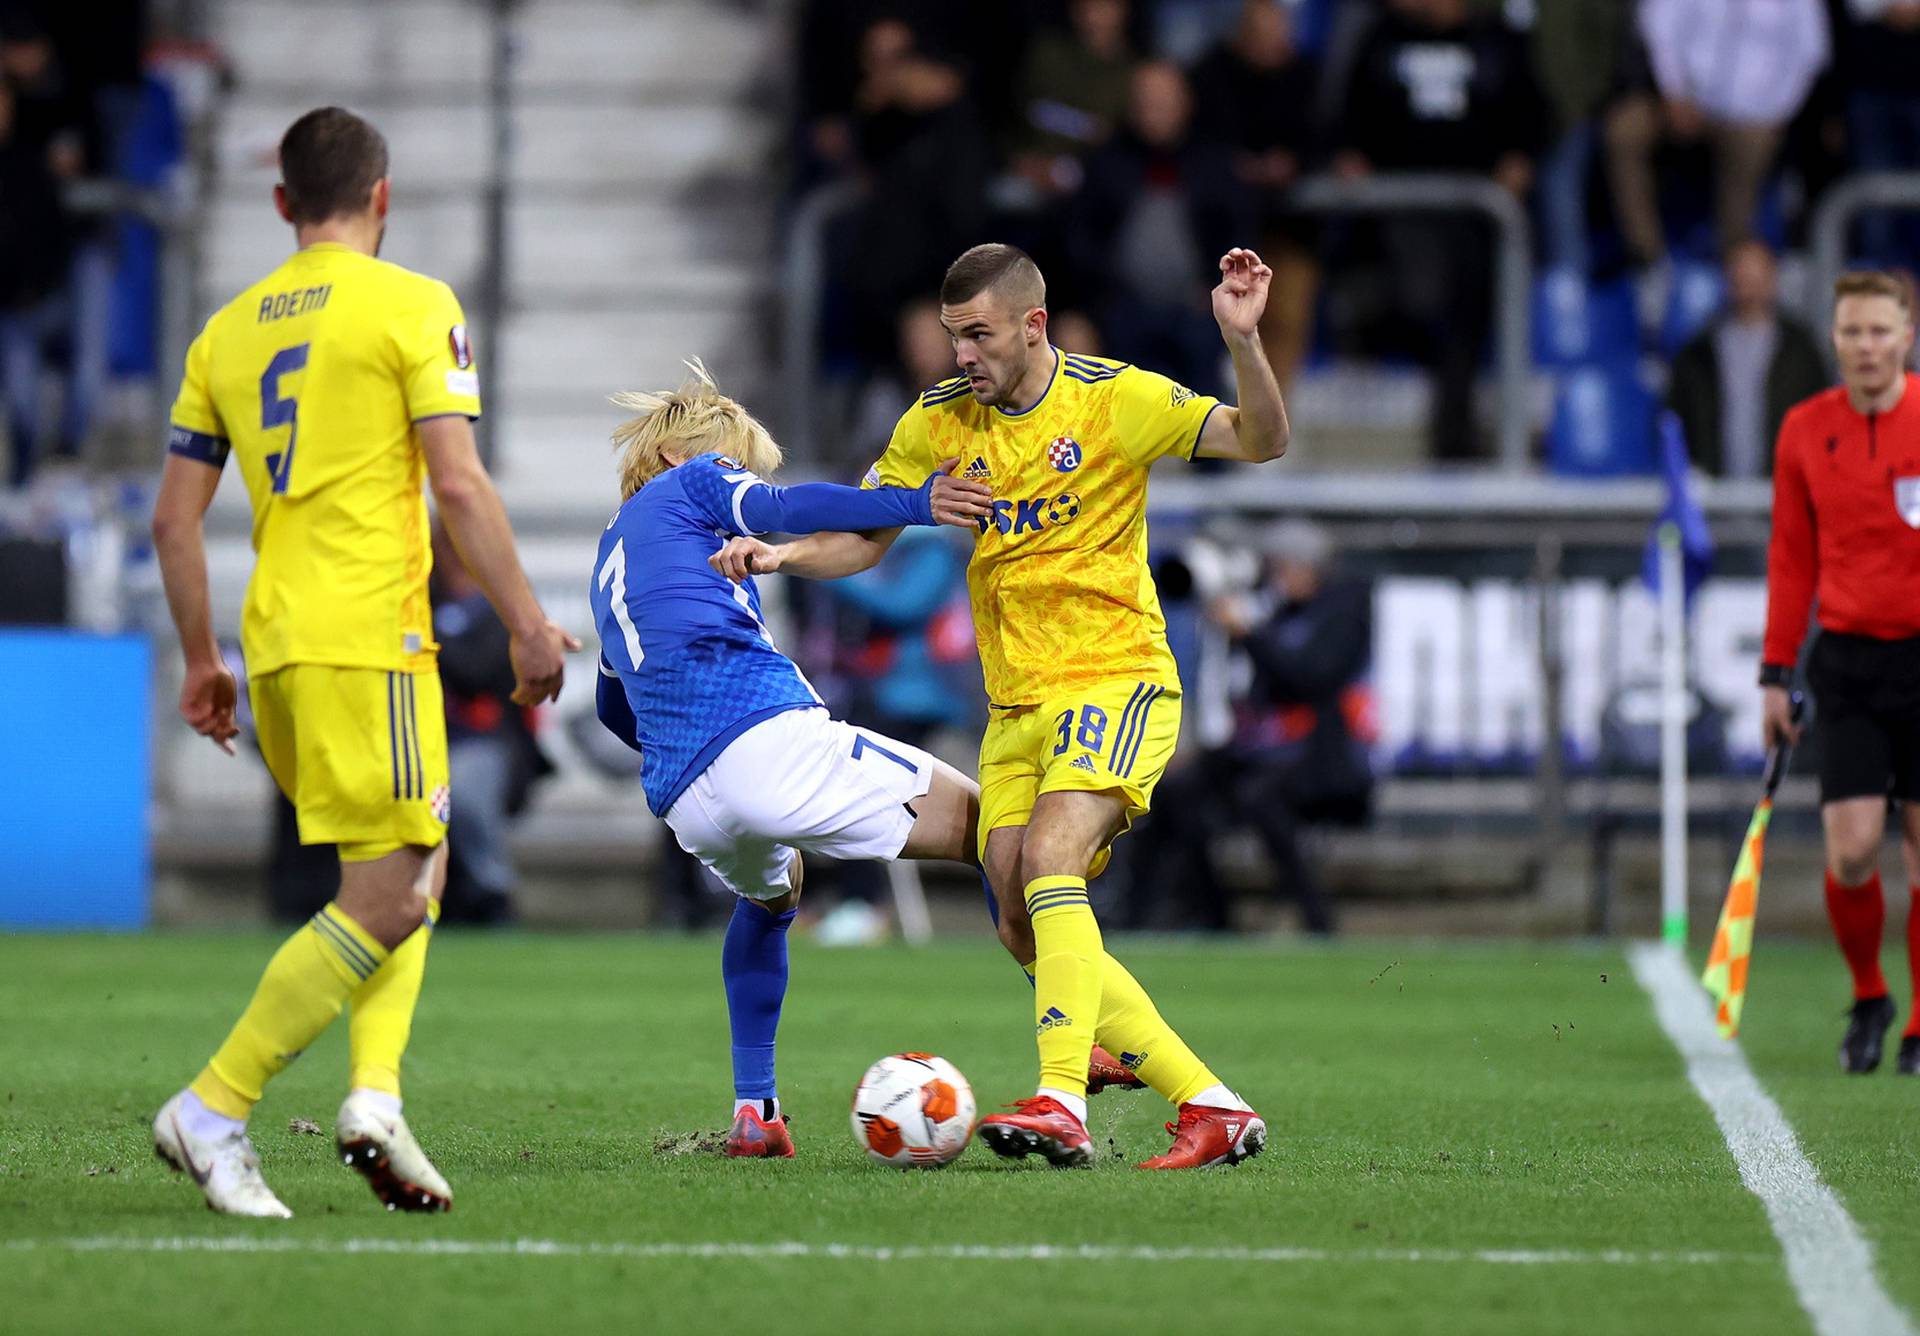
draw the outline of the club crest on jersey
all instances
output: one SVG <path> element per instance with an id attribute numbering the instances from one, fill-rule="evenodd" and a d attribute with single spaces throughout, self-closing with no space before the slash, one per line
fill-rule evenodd
<path id="1" fill-rule="evenodd" d="M 457 369 L 462 370 L 469 369 L 473 364 L 473 355 L 466 326 L 462 324 L 451 327 L 449 334 L 450 349 Z"/>
<path id="2" fill-rule="evenodd" d="M 1083 452 L 1079 443 L 1070 437 L 1061 437 L 1051 441 L 1047 448 L 1048 463 L 1058 472 L 1069 473 L 1078 468 L 1083 460 Z"/>
<path id="3" fill-rule="evenodd" d="M 1920 528 L 1920 476 L 1894 478 L 1894 499 L 1897 511 L 1904 522 L 1913 528 Z"/>
<path id="4" fill-rule="evenodd" d="M 450 817 L 450 788 L 444 784 L 436 787 L 429 799 L 430 808 L 436 820 L 443 824 L 449 823 Z"/>

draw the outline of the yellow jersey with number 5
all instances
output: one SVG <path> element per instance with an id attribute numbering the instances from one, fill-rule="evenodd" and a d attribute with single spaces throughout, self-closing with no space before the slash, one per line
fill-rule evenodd
<path id="1" fill-rule="evenodd" d="M 460 304 L 446 284 L 334 243 L 305 247 L 213 315 L 188 350 L 183 383 L 171 416 L 170 451 L 218 468 L 236 457 L 252 503 L 255 562 L 245 601 L 241 634 L 250 673 L 258 676 L 296 662 L 408 672 L 432 670 L 437 660 L 427 586 L 432 559 L 424 494 L 425 464 L 415 424 L 441 415 L 479 416 L 478 382 Z"/>
<path id="2" fill-rule="evenodd" d="M 993 519 L 981 522 L 967 579 L 988 698 L 999 707 L 1039 703 L 1102 681 L 1123 678 L 1178 689 L 1178 679 L 1147 559 L 1146 482 L 1152 463 L 1168 454 L 1190 459 L 1217 400 L 1194 393 L 1164 376 L 1126 364 L 1051 350 L 1055 372 L 1039 402 L 1021 414 L 977 403 L 962 376 L 933 386 L 901 417 L 884 457 L 868 472 L 863 485 L 919 486 L 943 460 L 958 457 L 955 473 L 987 482 L 994 492 Z"/>

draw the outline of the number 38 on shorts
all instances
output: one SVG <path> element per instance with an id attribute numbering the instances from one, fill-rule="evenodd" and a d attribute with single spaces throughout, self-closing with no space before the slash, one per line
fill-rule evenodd
<path id="1" fill-rule="evenodd" d="M 1173 752 L 1180 726 L 1180 693 L 1177 685 L 1114 679 L 1038 705 L 993 709 L 982 742 L 979 771 L 981 787 L 981 841 L 993 828 L 1025 824 L 1039 794 L 1058 790 L 1113 791 L 1124 799 L 1129 822 L 1149 810 L 1152 792 Z"/>

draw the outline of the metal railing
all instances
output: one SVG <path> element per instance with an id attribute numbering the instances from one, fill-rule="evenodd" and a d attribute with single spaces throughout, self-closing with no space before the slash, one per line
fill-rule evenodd
<path id="1" fill-rule="evenodd" d="M 1493 311 L 1498 412 L 1497 457 L 1502 471 L 1518 472 L 1527 468 L 1530 452 L 1530 418 L 1527 389 L 1531 356 L 1531 231 L 1525 209 L 1513 194 L 1483 176 L 1449 173 L 1384 173 L 1353 181 L 1318 175 L 1302 181 L 1289 198 L 1292 207 L 1315 213 L 1410 213 L 1444 211 L 1482 214 L 1493 224 L 1497 237 Z"/>
<path id="2" fill-rule="evenodd" d="M 1806 316 L 1815 329 L 1824 329 L 1829 322 L 1832 285 L 1846 267 L 1848 234 L 1862 213 L 1883 209 L 1920 213 L 1920 171 L 1860 173 L 1845 178 L 1826 193 L 1809 220 L 1810 279 L 1805 297 Z M 1831 362 L 1831 348 L 1826 351 Z"/>
<path id="3" fill-rule="evenodd" d="M 1527 387 L 1530 368 L 1532 267 L 1530 227 L 1524 208 L 1512 194 L 1484 177 L 1444 173 L 1386 173 L 1352 181 L 1319 175 L 1302 181 L 1289 198 L 1294 208 L 1318 214 L 1460 212 L 1486 216 L 1497 233 L 1493 310 L 1498 411 L 1497 456 L 1502 471 L 1518 472 L 1527 468 L 1530 452 L 1530 415 Z M 858 182 L 834 182 L 818 188 L 801 201 L 790 226 L 782 270 L 784 309 L 780 339 L 784 390 L 791 419 L 786 432 L 802 458 L 810 457 L 817 414 L 819 320 L 827 274 L 825 243 L 828 229 L 866 197 Z"/>

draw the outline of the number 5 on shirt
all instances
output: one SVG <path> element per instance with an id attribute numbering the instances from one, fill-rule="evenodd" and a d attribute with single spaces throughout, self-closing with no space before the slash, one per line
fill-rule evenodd
<path id="1" fill-rule="evenodd" d="M 270 361 L 260 381 L 262 431 L 269 431 L 282 426 L 290 428 L 285 450 L 267 454 L 266 461 L 271 478 L 271 491 L 276 494 L 285 494 L 288 489 L 297 436 L 297 397 L 280 395 L 280 378 L 306 368 L 310 344 L 304 343 L 281 350 Z"/>

